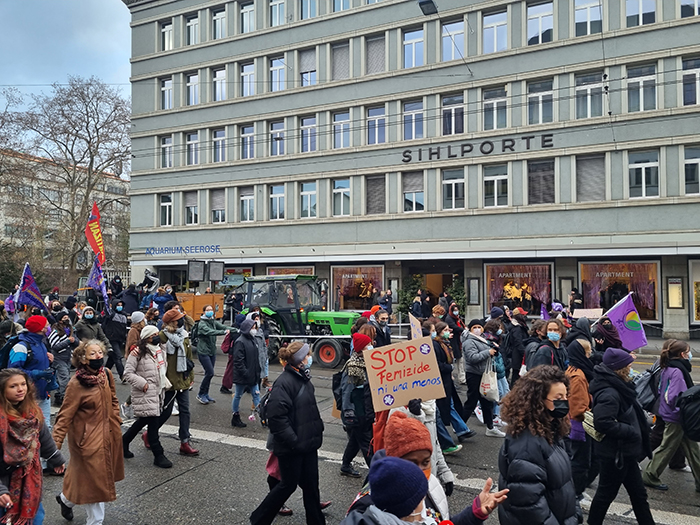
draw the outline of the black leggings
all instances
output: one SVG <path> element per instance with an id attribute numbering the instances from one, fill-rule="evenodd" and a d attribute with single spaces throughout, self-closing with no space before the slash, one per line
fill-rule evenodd
<path id="1" fill-rule="evenodd" d="M 493 429 L 493 410 L 494 406 L 493 402 L 481 396 L 480 392 L 481 374 L 477 374 L 466 372 L 467 390 L 467 398 L 463 408 L 464 421 L 466 422 L 471 416 L 478 402 L 480 402 L 483 415 L 484 423 L 489 429 Z"/>
<path id="2" fill-rule="evenodd" d="M 159 417 L 156 416 L 152 417 L 141 417 L 137 418 L 130 428 L 123 434 L 123 443 L 125 450 L 128 450 L 128 446 L 143 428 L 148 426 L 147 436 L 149 444 L 154 456 L 158 456 L 163 454 L 163 448 L 159 440 L 159 436 L 158 432 L 160 427 Z"/>

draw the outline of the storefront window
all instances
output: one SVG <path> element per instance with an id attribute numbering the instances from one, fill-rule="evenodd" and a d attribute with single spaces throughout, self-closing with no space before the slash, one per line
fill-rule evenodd
<path id="1" fill-rule="evenodd" d="M 690 270 L 691 296 L 691 306 L 694 323 L 700 323 L 700 260 L 692 260 L 690 263 Z"/>
<path id="2" fill-rule="evenodd" d="M 333 295 L 332 304 L 335 310 L 369 310 L 373 303 L 373 296 L 383 290 L 384 266 L 364 266 L 362 267 L 332 267 L 332 283 L 331 287 Z"/>
<path id="3" fill-rule="evenodd" d="M 633 263 L 580 263 L 580 271 L 584 308 L 602 308 L 605 312 L 630 292 L 633 292 L 633 301 L 642 320 L 658 320 L 659 299 L 659 262 L 635 262 Z"/>
<path id="4" fill-rule="evenodd" d="M 315 271 L 314 266 L 306 266 L 302 267 L 267 267 L 267 275 L 314 275 Z"/>
<path id="5" fill-rule="evenodd" d="M 252 276 L 253 272 L 252 268 L 226 268 L 224 272 L 224 279 L 218 283 L 217 289 L 221 287 L 234 287 L 238 286 L 243 283 L 244 278 Z"/>
<path id="6" fill-rule="evenodd" d="M 495 306 L 508 306 L 511 310 L 517 307 L 524 308 L 529 314 L 539 315 L 542 302 L 548 307 L 551 300 L 551 284 L 552 268 L 550 264 L 542 264 L 492 265 L 486 264 L 486 291 L 488 299 L 487 310 Z"/>

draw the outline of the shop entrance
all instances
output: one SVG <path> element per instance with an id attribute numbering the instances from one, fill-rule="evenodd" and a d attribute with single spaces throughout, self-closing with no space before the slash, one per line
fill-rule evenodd
<path id="1" fill-rule="evenodd" d="M 423 288 L 433 297 L 438 297 L 444 291 L 451 287 L 453 282 L 453 274 L 424 274 Z"/>

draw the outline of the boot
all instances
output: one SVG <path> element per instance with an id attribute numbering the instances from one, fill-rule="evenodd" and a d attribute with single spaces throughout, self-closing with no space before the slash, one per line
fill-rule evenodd
<path id="1" fill-rule="evenodd" d="M 234 427 L 243 428 L 247 426 L 244 422 L 241 421 L 240 414 L 238 413 L 234 413 L 232 417 L 231 424 Z"/>
<path id="2" fill-rule="evenodd" d="M 147 431 L 144 431 L 142 434 L 142 440 L 143 438 L 145 448 L 150 450 L 150 444 L 149 444 Z"/>
<path id="3" fill-rule="evenodd" d="M 154 457 L 154 465 L 161 468 L 171 468 L 173 464 L 163 455 L 165 454 L 160 454 Z"/>
<path id="4" fill-rule="evenodd" d="M 182 442 L 179 451 L 180 455 L 189 456 L 198 456 L 199 454 L 199 450 L 193 448 L 189 442 Z"/>
<path id="5" fill-rule="evenodd" d="M 262 387 L 265 388 L 269 388 L 273 385 L 269 382 L 268 377 L 264 377 L 262 380 Z"/>
<path id="6" fill-rule="evenodd" d="M 133 458 L 134 454 L 129 450 L 129 444 L 126 443 L 124 439 L 123 440 L 123 454 L 124 458 Z"/>

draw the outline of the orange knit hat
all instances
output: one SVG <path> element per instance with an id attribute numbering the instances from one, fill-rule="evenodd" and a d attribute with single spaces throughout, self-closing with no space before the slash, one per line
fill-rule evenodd
<path id="1" fill-rule="evenodd" d="M 377 311 L 378 311 L 383 308 L 380 307 L 382 306 L 376 305 L 374 305 L 370 310 L 371 315 L 376 315 Z"/>
<path id="2" fill-rule="evenodd" d="M 384 434 L 385 448 L 387 456 L 402 457 L 414 451 L 425 450 L 432 452 L 433 448 L 430 433 L 426 426 L 415 418 L 409 418 L 405 413 L 399 412 L 395 412 L 389 419 L 386 425 Z"/>

